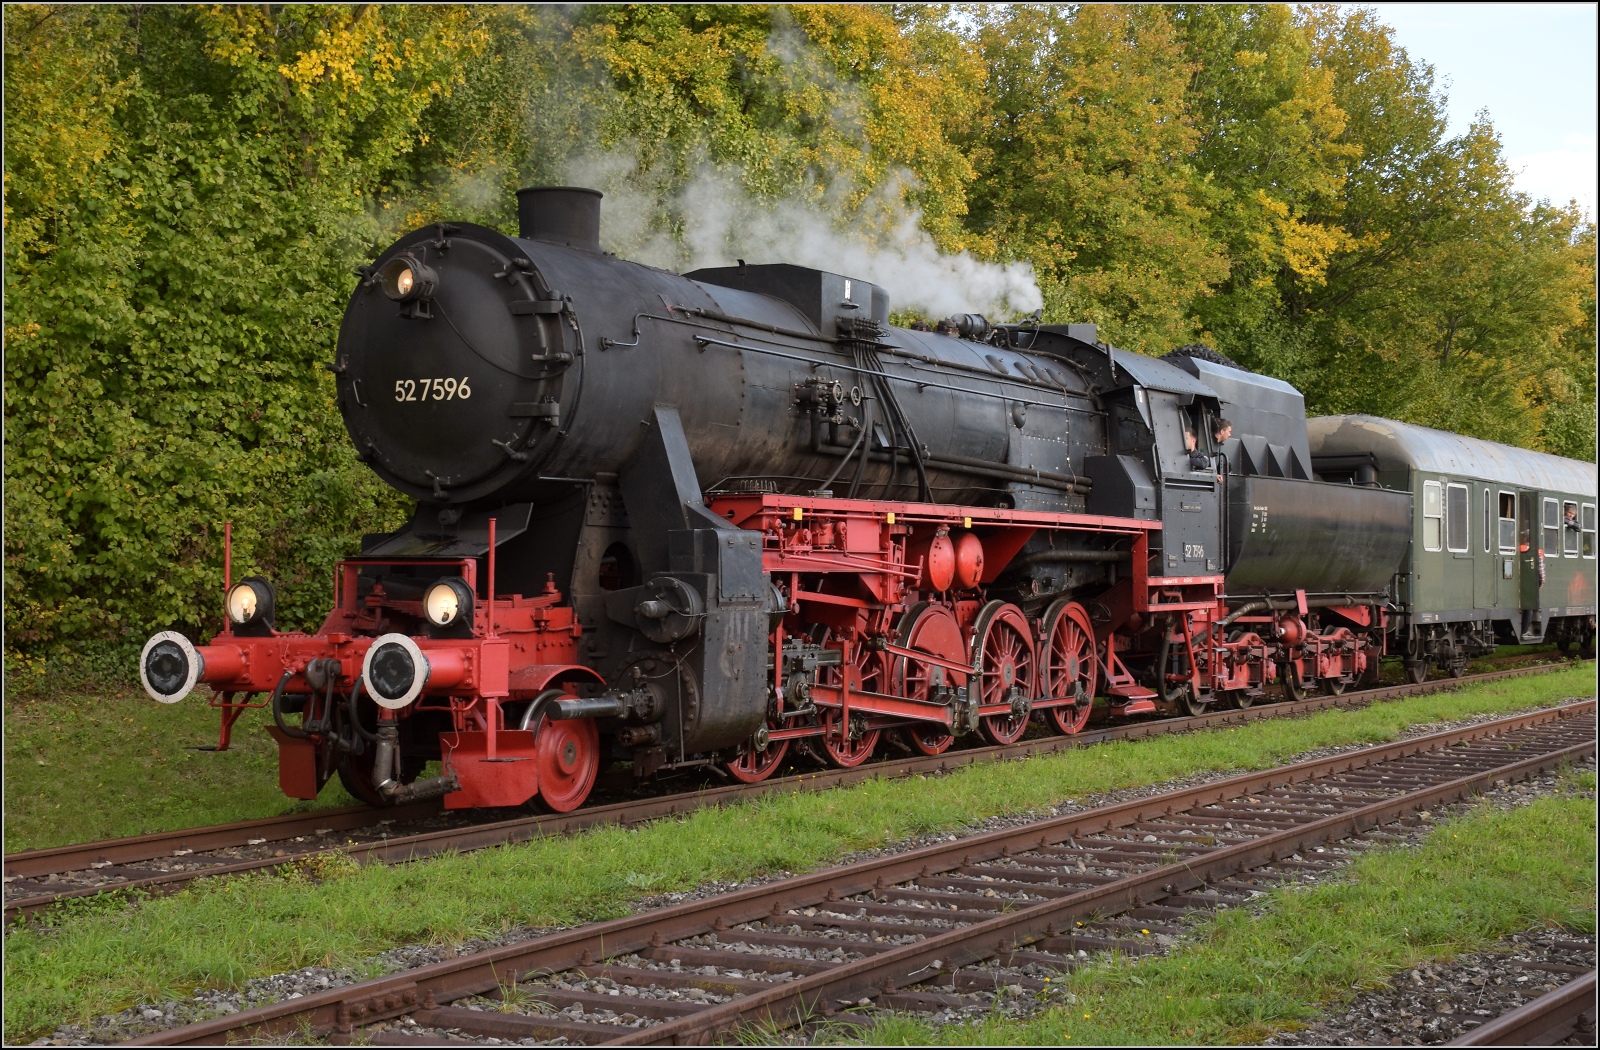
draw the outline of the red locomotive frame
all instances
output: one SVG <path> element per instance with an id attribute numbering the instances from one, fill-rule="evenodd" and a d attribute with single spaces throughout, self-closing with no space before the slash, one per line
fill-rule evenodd
<path id="1" fill-rule="evenodd" d="M 763 567 L 784 607 L 770 636 L 767 724 L 734 754 L 720 756 L 734 778 L 753 782 L 771 775 L 795 747 L 846 768 L 867 760 L 887 732 L 913 751 L 936 754 L 975 728 L 997 744 L 1016 741 L 1036 719 L 1053 732 L 1076 734 L 1088 720 L 1094 695 L 1104 696 L 1111 717 L 1197 709 L 1214 700 L 1245 705 L 1283 676 L 1289 693 L 1313 678 L 1333 691 L 1376 672 L 1384 615 L 1361 607 L 1318 610 L 1331 624 L 1308 623 L 1303 592 L 1296 609 L 1229 615 L 1221 575 L 1167 577 L 1148 575 L 1155 521 L 1050 512 L 766 494 L 710 497 L 711 511 L 762 537 Z M 420 712 L 447 713 L 451 729 L 440 734 L 440 753 L 454 788 L 443 795 L 448 808 L 518 805 L 537 797 L 550 808 L 572 810 L 586 798 L 603 755 L 595 718 L 543 716 L 540 707 L 607 684 L 578 655 L 582 627 L 552 580 L 538 596 L 495 596 L 492 522 L 487 577 L 469 638 L 411 637 L 430 668 L 426 689 L 404 709 L 380 711 L 381 724 L 391 726 Z M 255 697 L 272 692 L 308 695 L 298 728 L 279 722 L 269 729 L 280 744 L 280 787 L 291 797 L 314 798 L 331 773 L 332 754 L 317 726 L 326 726 L 337 682 L 358 683 L 367 652 L 393 615 L 410 624 L 421 616 L 420 602 L 391 599 L 379 585 L 358 599 L 357 577 L 363 565 L 414 565 L 458 575 L 478 593 L 478 564 L 473 558 L 341 562 L 334 608 L 317 632 L 242 636 L 229 627 L 197 653 L 222 718 L 218 750 L 228 749 L 232 727 L 244 709 L 271 706 Z M 1128 568 L 1087 604 L 1061 597 L 1041 603 L 1035 616 L 986 592 L 1026 544 L 1041 536 L 1065 542 L 1082 558 Z"/>

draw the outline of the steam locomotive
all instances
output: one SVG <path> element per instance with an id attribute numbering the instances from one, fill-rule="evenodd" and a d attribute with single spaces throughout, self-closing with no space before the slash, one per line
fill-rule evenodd
<path id="1" fill-rule="evenodd" d="M 1189 711 L 1371 680 L 1388 647 L 1450 671 L 1514 618 L 1516 638 L 1542 637 L 1551 622 L 1593 646 L 1594 468 L 1565 461 L 1558 480 L 1583 507 L 1571 595 L 1548 621 L 1523 615 L 1526 578 L 1505 590 L 1518 612 L 1469 617 L 1419 604 L 1418 584 L 1432 583 L 1433 499 L 1413 522 L 1414 468 L 1389 444 L 1362 448 L 1363 423 L 1309 430 L 1298 391 L 1195 347 L 1158 360 L 1109 347 L 1090 325 L 992 324 L 977 314 L 951 319 L 954 334 L 891 327 L 888 294 L 868 281 L 793 265 L 745 265 L 671 274 L 600 251 L 600 194 L 576 187 L 520 190 L 518 237 L 462 222 L 413 231 L 360 271 L 332 361 L 342 418 L 363 461 L 417 506 L 399 531 L 371 536 L 338 569 L 334 607 L 315 634 L 277 631 L 271 582 L 225 574 L 225 626 L 207 645 L 161 631 L 144 646 L 140 679 L 154 700 L 175 703 L 204 681 L 222 715 L 221 750 L 245 709 L 270 710 L 285 794 L 312 799 L 335 773 L 353 795 L 379 806 L 441 795 L 446 808 L 538 804 L 560 812 L 582 805 L 602 767 L 622 763 L 638 778 L 698 765 L 753 783 L 800 755 L 848 768 L 886 746 L 935 755 L 966 734 L 1012 743 L 1034 726 L 1067 735 L 1083 729 L 1098 696 L 1110 718 Z"/>

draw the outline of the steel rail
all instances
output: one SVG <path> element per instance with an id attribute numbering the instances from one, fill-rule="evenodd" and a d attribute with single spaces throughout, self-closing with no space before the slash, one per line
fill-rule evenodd
<path id="1" fill-rule="evenodd" d="M 61 901 L 127 891 L 170 893 L 196 880 L 272 869 L 314 855 L 340 852 L 362 863 L 401 863 L 449 852 L 463 852 L 613 824 L 625 826 L 775 793 L 820 791 L 873 779 L 946 772 L 971 765 L 1060 753 L 1073 748 L 1118 740 L 1134 740 L 1274 718 L 1298 716 L 1332 708 L 1356 707 L 1387 699 L 1428 694 L 1545 672 L 1549 667 L 1542 665 L 1343 693 L 1175 718 L 1160 718 L 1068 735 L 1053 735 L 1017 742 L 923 756 L 877 761 L 851 769 L 828 769 L 771 779 L 754 784 L 733 784 L 652 798 L 588 807 L 566 814 L 544 814 L 297 852 L 284 857 L 253 858 L 134 878 L 115 883 L 14 899 L 4 903 L 7 923 L 37 913 Z M 387 820 L 405 807 L 389 810 L 324 811 L 386 815 Z M 58 849 L 86 855 L 104 843 Z M 222 832 L 233 825 L 197 830 L 189 835 Z M 434 806 L 418 815 L 438 813 L 437 804 L 419 803 L 418 807 Z M 372 826 L 374 820 L 345 826 Z M 171 854 L 157 851 L 147 859 Z M 162 833 L 169 838 L 185 833 Z"/>
<path id="2" fill-rule="evenodd" d="M 421 1020 L 438 1004 L 492 991 L 527 975 L 599 967 L 602 960 L 748 922 L 980 862 L 1145 821 L 1169 818 L 1173 812 L 1241 797 L 1533 727 L 1554 726 L 1596 712 L 1593 699 L 1264 771 L 901 853 L 553 934 L 133 1039 L 131 1045 L 208 1044 L 239 1037 L 268 1038 L 304 1025 L 323 1032 L 416 1013 Z M 1531 755 L 1525 747 L 1515 760 L 1185 860 L 992 918 L 776 985 L 664 1024 L 627 1031 L 618 1043 L 704 1042 L 759 1019 L 782 1024 L 812 1008 L 879 994 L 961 964 L 1005 953 L 1071 924 L 1074 917 L 1186 892 L 1216 874 L 1231 874 L 1301 848 L 1362 831 L 1412 811 L 1595 753 L 1592 730 L 1584 726 L 1584 741 Z"/>
<path id="3" fill-rule="evenodd" d="M 1597 972 L 1592 970 L 1586 974 L 1539 996 L 1526 1004 L 1455 1038 L 1444 1045 L 1457 1046 L 1551 1046 L 1585 1027 L 1592 1042 L 1596 1021 Z"/>
<path id="4" fill-rule="evenodd" d="M 197 852 L 246 845 L 251 839 L 266 837 L 270 841 L 281 841 L 324 828 L 341 831 L 373 826 L 382 820 L 401 821 L 430 816 L 440 811 L 440 803 L 432 801 L 381 809 L 363 805 L 332 808 L 123 838 L 17 852 L 4 856 L 4 875 L 21 878 L 83 870 L 98 862 L 118 864 L 151 860 L 173 855 L 174 850 Z"/>

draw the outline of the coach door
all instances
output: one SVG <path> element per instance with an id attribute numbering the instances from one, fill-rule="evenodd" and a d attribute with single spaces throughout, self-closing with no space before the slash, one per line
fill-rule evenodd
<path id="1" fill-rule="evenodd" d="M 1541 581 L 1539 572 L 1540 512 L 1537 493 L 1523 491 L 1518 496 L 1518 544 L 1519 550 L 1518 567 L 1520 579 L 1519 598 L 1520 617 L 1519 630 L 1523 636 L 1543 637 L 1543 629 L 1539 614 Z"/>
<path id="2" fill-rule="evenodd" d="M 1495 550 L 1493 555 L 1497 608 L 1515 621 L 1514 611 L 1520 607 L 1517 505 L 1516 491 L 1496 488 L 1494 492 L 1495 504 Z"/>
<path id="3" fill-rule="evenodd" d="M 1489 486 L 1478 485 L 1472 487 L 1471 500 L 1474 506 L 1471 546 L 1474 562 L 1474 589 L 1475 607 L 1480 610 L 1493 610 L 1498 602 L 1498 567 L 1494 554 L 1496 526 L 1493 490 Z"/>
<path id="4" fill-rule="evenodd" d="M 1475 607 L 1475 599 L 1479 590 L 1470 534 L 1470 487 L 1460 482 L 1444 481 L 1442 499 L 1444 556 L 1439 563 L 1442 567 L 1435 588 L 1443 609 L 1453 611 L 1467 610 Z M 1429 516 L 1429 505 L 1434 498 L 1439 483 L 1425 483 L 1425 516 Z"/>

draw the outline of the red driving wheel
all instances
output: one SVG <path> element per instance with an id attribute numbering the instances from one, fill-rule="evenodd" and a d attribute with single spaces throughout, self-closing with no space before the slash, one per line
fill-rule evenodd
<path id="1" fill-rule="evenodd" d="M 1040 644 L 1043 697 L 1077 696 L 1079 702 L 1048 708 L 1051 723 L 1060 734 L 1071 735 L 1081 732 L 1088 720 L 1097 683 L 1097 666 L 1093 629 L 1087 612 L 1077 603 L 1060 600 L 1050 606 L 1044 618 Z"/>
<path id="2" fill-rule="evenodd" d="M 903 616 L 896 643 L 901 647 L 925 652 L 940 659 L 959 664 L 965 662 L 960 625 L 954 614 L 946 607 L 924 603 L 913 607 Z M 936 665 L 896 655 L 893 662 L 890 679 L 892 693 L 911 699 L 929 700 L 937 688 L 955 688 L 965 683 L 967 675 Z M 900 730 L 901 736 L 912 750 L 923 755 L 937 755 L 949 749 L 955 740 L 952 732 L 942 724 L 929 722 L 909 725 Z"/>
<path id="3" fill-rule="evenodd" d="M 1012 704 L 1017 697 L 1030 702 L 1036 697 L 1035 656 L 1031 631 L 1024 613 L 1014 605 L 997 601 L 989 603 L 980 613 L 975 626 L 972 644 L 973 662 L 978 671 L 977 696 L 980 705 Z M 1020 740 L 1026 731 L 1030 715 L 1025 712 L 989 715 L 982 718 L 983 733 L 995 744 L 1008 745 Z"/>

